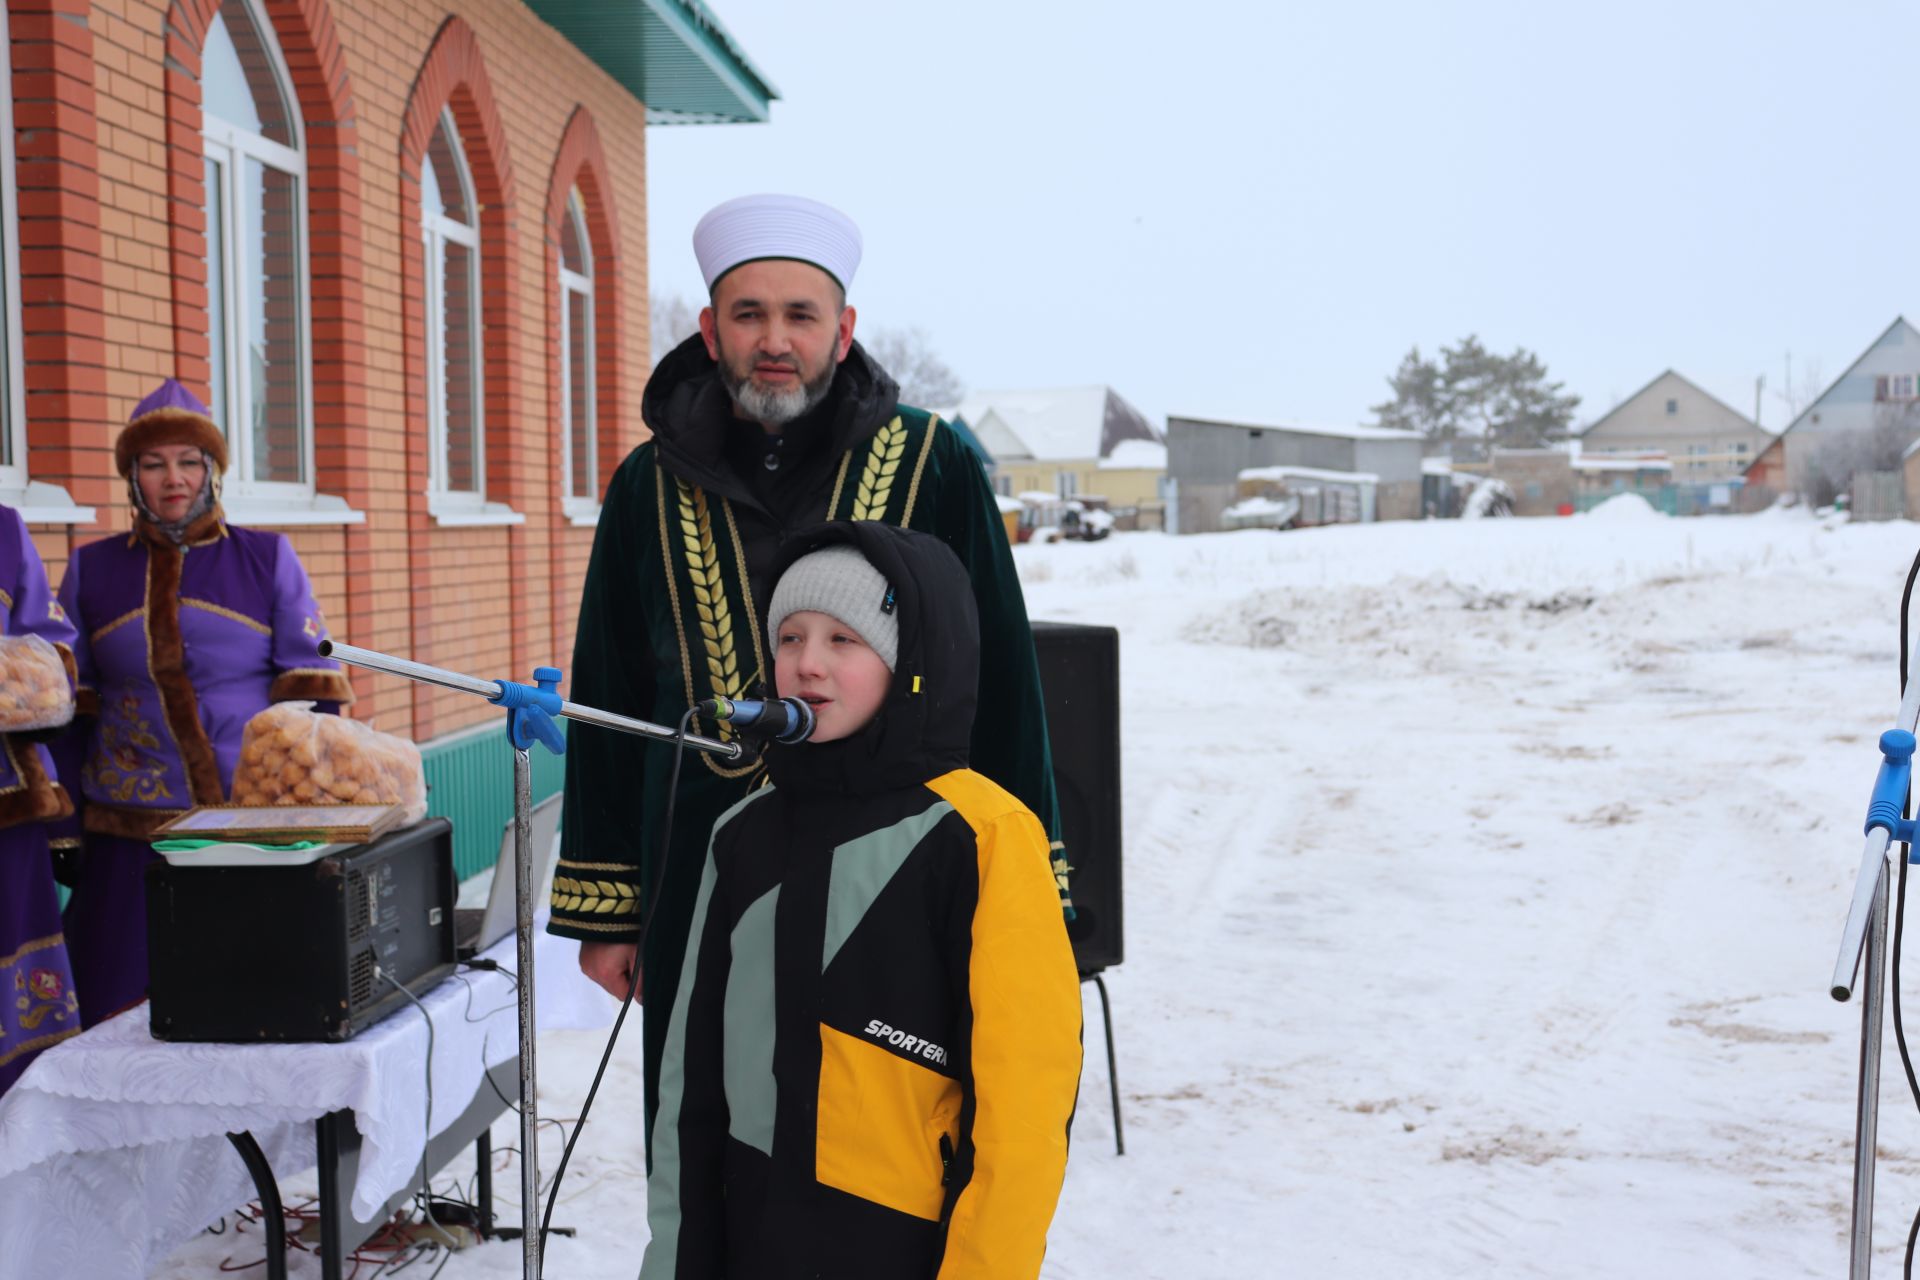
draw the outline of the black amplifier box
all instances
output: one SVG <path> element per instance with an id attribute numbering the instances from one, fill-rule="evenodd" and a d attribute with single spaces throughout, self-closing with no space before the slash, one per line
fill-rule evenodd
<path id="1" fill-rule="evenodd" d="M 381 973 L 420 994 L 455 970 L 451 825 L 445 818 L 435 818 L 301 866 L 174 866 L 163 860 L 148 867 L 147 892 L 151 1032 L 158 1040 L 194 1042 L 311 1042 L 347 1040 L 408 1001 Z"/>

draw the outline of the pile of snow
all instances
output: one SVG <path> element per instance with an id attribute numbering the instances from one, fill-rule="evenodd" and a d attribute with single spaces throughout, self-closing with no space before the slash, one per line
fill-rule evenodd
<path id="1" fill-rule="evenodd" d="M 1461 514 L 1463 519 L 1477 519 L 1511 514 L 1514 496 L 1510 486 L 1504 481 L 1490 477 L 1480 480 L 1474 487 L 1463 507 Z"/>
<path id="2" fill-rule="evenodd" d="M 1289 514 L 1298 507 L 1298 503 L 1262 496 L 1255 496 L 1242 499 L 1225 509 L 1222 514 L 1227 517 L 1244 518 Z"/>
<path id="3" fill-rule="evenodd" d="M 1589 518 L 1613 521 L 1641 521 L 1651 519 L 1666 519 L 1665 515 L 1654 508 L 1646 498 L 1637 493 L 1623 492 L 1607 499 L 1593 507 L 1586 513 Z"/>

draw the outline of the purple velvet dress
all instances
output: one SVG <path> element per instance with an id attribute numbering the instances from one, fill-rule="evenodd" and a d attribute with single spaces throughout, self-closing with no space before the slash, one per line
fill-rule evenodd
<path id="1" fill-rule="evenodd" d="M 92 712 L 78 749 L 84 853 L 64 922 L 84 1023 L 89 1026 L 143 999 L 148 985 L 144 868 L 156 858 L 148 843 L 155 828 L 194 805 L 225 803 L 248 719 L 274 701 L 313 700 L 334 709 L 352 696 L 339 664 L 319 656 L 317 645 L 327 634 L 304 568 L 284 535 L 227 526 L 216 508 L 187 531 L 185 546 L 177 546 L 141 519 L 132 532 L 94 542 L 77 551 L 61 584 L 60 599 L 76 626 L 81 710 Z"/>
<path id="2" fill-rule="evenodd" d="M 49 850 L 49 822 L 73 812 L 68 796 L 56 780 L 47 748 L 16 736 L 0 735 L 0 1094 L 14 1082 L 40 1050 L 81 1030 L 79 1008 L 63 936 Z M 75 630 L 52 597 L 41 560 L 17 511 L 0 505 L 0 635 L 36 635 L 54 645 L 71 664 Z"/>

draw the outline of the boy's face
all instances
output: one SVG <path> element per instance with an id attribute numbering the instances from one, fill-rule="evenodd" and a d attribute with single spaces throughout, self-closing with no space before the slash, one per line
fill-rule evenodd
<path id="1" fill-rule="evenodd" d="M 809 740 L 824 743 L 848 737 L 862 729 L 880 711 L 893 677 L 885 662 L 854 629 L 826 613 L 808 610 L 794 613 L 782 621 L 777 632 L 774 668 L 776 690 L 781 697 L 797 697 L 810 704 L 816 716 L 816 727 Z"/>

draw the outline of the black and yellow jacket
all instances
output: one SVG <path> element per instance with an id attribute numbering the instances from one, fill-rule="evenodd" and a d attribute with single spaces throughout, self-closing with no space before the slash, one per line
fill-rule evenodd
<path id="1" fill-rule="evenodd" d="M 648 1192 L 651 1233 L 642 1279 L 743 1277 L 1019 1278 L 1037 1276 L 1063 1177 L 1080 1066 L 1080 988 L 1039 821 L 1012 794 L 966 766 L 977 673 L 976 618 L 964 568 L 936 539 L 870 522 L 832 525 L 788 547 L 780 564 L 830 541 L 853 542 L 894 587 L 900 619 L 899 656 L 888 700 L 872 725 L 843 742 L 772 748 L 767 761 L 771 781 L 720 817 L 699 881 L 684 970 L 667 1023 Z"/>

